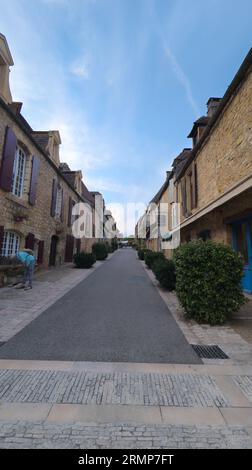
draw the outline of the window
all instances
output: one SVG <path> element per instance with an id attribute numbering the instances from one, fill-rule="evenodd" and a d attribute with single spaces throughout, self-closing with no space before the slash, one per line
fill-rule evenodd
<path id="1" fill-rule="evenodd" d="M 4 233 L 2 248 L 1 256 L 3 256 L 7 257 L 16 255 L 19 250 L 20 240 L 20 239 L 19 235 L 14 232 L 6 231 Z"/>
<path id="2" fill-rule="evenodd" d="M 180 219 L 180 204 L 176 203 L 173 203 L 172 206 L 172 229 L 174 229 L 179 225 Z"/>
<path id="3" fill-rule="evenodd" d="M 13 170 L 12 189 L 11 189 L 13 194 L 18 197 L 22 197 L 24 181 L 26 156 L 23 150 L 19 147 L 17 147 L 15 157 Z"/>
<path id="4" fill-rule="evenodd" d="M 174 202 L 174 182 L 172 178 L 169 183 L 169 202 L 172 203 Z"/>
<path id="5" fill-rule="evenodd" d="M 57 190 L 56 200 L 55 215 L 59 217 L 61 216 L 62 206 L 62 188 L 60 187 L 58 187 Z"/>
<path id="6" fill-rule="evenodd" d="M 211 238 L 211 231 L 206 229 L 206 230 L 201 231 L 198 235 L 198 238 L 204 241 L 210 240 Z"/>

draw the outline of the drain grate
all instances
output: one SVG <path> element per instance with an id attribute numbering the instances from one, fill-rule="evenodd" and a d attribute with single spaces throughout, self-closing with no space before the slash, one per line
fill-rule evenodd
<path id="1" fill-rule="evenodd" d="M 194 350 L 200 358 L 211 359 L 229 359 L 229 357 L 221 350 L 219 346 L 215 345 L 191 345 Z"/>

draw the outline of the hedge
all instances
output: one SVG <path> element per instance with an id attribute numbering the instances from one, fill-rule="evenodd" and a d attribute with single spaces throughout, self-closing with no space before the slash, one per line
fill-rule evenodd
<path id="1" fill-rule="evenodd" d="M 146 264 L 148 268 L 152 269 L 152 266 L 154 262 L 158 259 L 160 259 L 164 260 L 165 258 L 163 253 L 161 252 L 157 252 L 149 251 L 149 250 L 145 252 L 144 259 Z"/>
<path id="2" fill-rule="evenodd" d="M 74 255 L 74 262 L 76 267 L 79 268 L 83 269 L 88 269 L 92 267 L 96 260 L 94 254 L 90 253 L 81 252 L 79 253 Z"/>
<path id="3" fill-rule="evenodd" d="M 230 314 L 238 310 L 245 301 L 241 286 L 241 282 L 243 275 L 243 261 L 241 256 L 228 246 L 210 241 L 193 241 L 181 246 L 174 251 L 174 260 L 176 268 L 176 289 L 178 297 L 185 310 L 188 317 L 192 318 L 201 323 L 208 323 L 212 325 L 224 323 Z"/>
<path id="4" fill-rule="evenodd" d="M 97 260 L 101 261 L 106 259 L 108 255 L 108 249 L 105 243 L 101 243 L 99 242 L 92 245 L 92 251 L 95 256 Z"/>
<path id="5" fill-rule="evenodd" d="M 169 290 L 169 291 L 173 291 L 175 288 L 176 281 L 175 266 L 174 262 L 171 260 L 164 259 L 158 258 L 160 259 L 156 259 L 152 265 L 152 269 L 157 279 L 162 287 Z"/>

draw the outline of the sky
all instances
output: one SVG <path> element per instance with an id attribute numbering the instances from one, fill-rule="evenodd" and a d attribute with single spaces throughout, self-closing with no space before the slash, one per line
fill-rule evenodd
<path id="1" fill-rule="evenodd" d="M 60 153 L 62 162 L 66 161 L 73 170 L 82 169 L 84 182 L 90 190 L 102 191 L 107 204 L 117 216 L 119 229 L 124 230 L 121 212 L 117 210 L 118 204 L 135 203 L 147 204 L 162 185 L 174 159 L 184 147 L 190 147 L 191 142 L 187 137 L 195 120 L 206 113 L 206 102 L 210 96 L 222 97 L 252 45 L 251 32 L 252 0 L 128 0 L 0 0 L 0 32 L 6 36 L 15 64 L 11 72 L 11 89 L 14 100 L 23 102 L 22 113 L 35 130 L 56 129 L 60 131 L 62 142 Z M 128 234 L 133 233 L 135 220 L 131 213 L 128 217 Z"/>

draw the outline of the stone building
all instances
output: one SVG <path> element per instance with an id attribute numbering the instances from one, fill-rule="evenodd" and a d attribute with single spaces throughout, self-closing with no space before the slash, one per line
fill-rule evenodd
<path id="1" fill-rule="evenodd" d="M 72 261 L 74 253 L 83 250 L 90 251 L 94 242 L 93 220 L 95 199 L 95 194 L 89 192 L 82 180 L 81 171 L 71 171 L 67 164 L 60 163 L 59 150 L 61 139 L 58 131 L 37 131 L 33 130 L 21 113 L 22 103 L 13 102 L 9 85 L 9 69 L 13 62 L 5 37 L 0 34 L 0 256 L 8 257 L 13 255 L 22 247 L 31 248 L 35 251 L 38 264 L 45 266 L 53 266 Z M 91 209 L 89 236 L 81 239 L 74 238 L 72 234 L 72 208 L 79 202 L 88 203 Z"/>
<path id="2" fill-rule="evenodd" d="M 178 202 L 180 209 L 180 234 L 182 243 L 201 238 L 205 240 L 210 239 L 230 245 L 242 254 L 244 259 L 244 273 L 243 286 L 246 291 L 252 292 L 252 51 L 251 49 L 226 92 L 223 98 L 209 98 L 207 105 L 207 115 L 200 118 L 195 122 L 188 137 L 192 139 L 193 147 L 184 150 L 174 161 L 166 191 L 169 207 Z M 169 249 L 166 256 L 171 256 Z M 173 189 L 169 191 L 171 185 Z"/>

